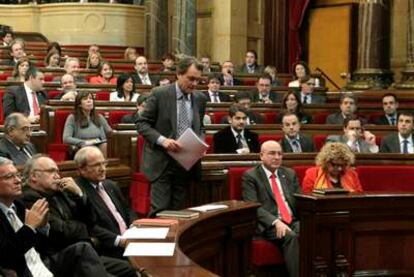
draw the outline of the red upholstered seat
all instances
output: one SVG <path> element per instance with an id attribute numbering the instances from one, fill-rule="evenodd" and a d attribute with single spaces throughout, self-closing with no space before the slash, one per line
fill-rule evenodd
<path id="1" fill-rule="evenodd" d="M 221 124 L 222 118 L 227 117 L 228 115 L 228 111 L 217 111 L 213 113 L 208 114 L 210 115 L 212 124 Z"/>
<path id="2" fill-rule="evenodd" d="M 327 137 L 327 135 L 325 134 L 321 134 L 317 135 L 314 135 L 313 138 L 314 144 L 318 152 L 321 148 L 322 148 L 325 143 L 325 141 Z"/>
<path id="3" fill-rule="evenodd" d="M 267 124 L 274 124 L 276 121 L 276 117 L 277 119 L 278 112 L 274 111 L 270 111 L 272 112 L 266 112 L 261 114 L 264 118 L 264 123 Z"/>
<path id="4" fill-rule="evenodd" d="M 65 124 L 67 117 L 73 112 L 69 110 L 56 110 L 55 113 L 55 117 L 54 132 L 55 130 L 54 142 L 48 144 L 47 149 L 48 154 L 56 161 L 61 161 L 66 160 L 68 159 L 68 155 L 67 151 L 68 149 L 67 145 L 63 144 L 63 132 Z"/>
<path id="5" fill-rule="evenodd" d="M 279 134 L 259 134 L 259 143 L 260 145 L 266 141 L 271 140 L 280 141 L 282 139 L 283 135 Z"/>
<path id="6" fill-rule="evenodd" d="M 211 154 L 214 153 L 214 144 L 213 135 L 209 134 L 208 133 L 205 137 L 205 141 L 209 146 L 209 148 L 207 150 L 207 154 Z"/>
<path id="7" fill-rule="evenodd" d="M 356 170 L 359 176 L 362 187 L 364 191 L 414 191 L 414 166 L 406 165 L 364 165 L 362 166 L 357 166 Z"/>
<path id="8" fill-rule="evenodd" d="M 1 73 L 0 76 L 0 80 L 3 81 L 8 80 L 6 79 L 12 75 L 11 72 L 4 72 L 6 73 Z"/>
<path id="9" fill-rule="evenodd" d="M 319 112 L 316 114 L 312 115 L 313 119 L 313 124 L 325 124 L 327 116 L 332 112 L 325 111 L 327 112 Z"/>
<path id="10" fill-rule="evenodd" d="M 46 74 L 45 76 L 44 74 L 44 81 L 47 82 L 52 82 L 55 76 L 50 74 Z"/>
<path id="11" fill-rule="evenodd" d="M 103 101 L 109 101 L 110 97 L 110 92 L 108 91 L 98 91 L 100 92 L 96 92 L 95 96 L 96 100 Z"/>
<path id="12" fill-rule="evenodd" d="M 121 123 L 121 120 L 123 116 L 134 113 L 130 111 L 115 110 L 117 111 L 110 111 L 109 114 L 108 123 L 112 126 L 117 125 L 115 124 Z"/>
<path id="13" fill-rule="evenodd" d="M 50 90 L 46 92 L 48 93 L 48 99 L 54 99 L 63 92 L 59 90 Z"/>
<path id="14" fill-rule="evenodd" d="M 312 165 L 296 165 L 292 167 L 295 171 L 297 175 L 299 184 L 301 185 L 303 180 L 305 176 L 306 171 L 308 168 L 314 166 Z"/>

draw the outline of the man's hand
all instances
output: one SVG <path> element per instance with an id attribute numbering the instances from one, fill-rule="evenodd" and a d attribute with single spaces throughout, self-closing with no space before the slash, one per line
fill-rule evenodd
<path id="1" fill-rule="evenodd" d="M 368 131 L 365 131 L 364 133 L 365 141 L 368 143 L 366 144 L 372 145 L 376 145 L 376 136 L 372 133 Z"/>
<path id="2" fill-rule="evenodd" d="M 63 190 L 68 191 L 76 195 L 80 195 L 82 194 L 82 190 L 80 188 L 73 179 L 72 177 L 66 177 L 59 180 L 59 189 Z"/>
<path id="3" fill-rule="evenodd" d="M 169 140 L 168 138 L 163 141 L 162 146 L 168 151 L 176 152 L 180 151 L 181 147 L 181 146 L 176 140 L 170 139 Z"/>
<path id="4" fill-rule="evenodd" d="M 121 238 L 119 242 L 119 247 L 125 248 L 127 245 L 127 240 L 123 238 Z"/>
<path id="5" fill-rule="evenodd" d="M 45 198 L 41 199 L 40 199 L 35 202 L 30 210 L 26 210 L 25 223 L 29 226 L 35 229 L 40 227 L 44 227 L 48 222 L 48 211 L 49 213 L 48 203 Z"/>
<path id="6" fill-rule="evenodd" d="M 291 229 L 282 221 L 278 219 L 279 220 L 276 220 L 275 224 L 276 238 L 280 239 L 284 237 L 284 236 L 290 232 L 291 232 Z"/>
<path id="7" fill-rule="evenodd" d="M 358 136 L 357 132 L 353 130 L 347 130 L 345 133 L 345 135 L 348 141 L 352 143 L 352 144 L 357 140 Z"/>

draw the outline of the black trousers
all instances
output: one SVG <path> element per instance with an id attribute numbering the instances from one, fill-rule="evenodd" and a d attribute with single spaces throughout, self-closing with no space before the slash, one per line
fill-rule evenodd
<path id="1" fill-rule="evenodd" d="M 119 277 L 136 277 L 138 276 L 136 272 L 132 267 L 127 260 L 120 259 L 104 256 L 100 256 L 101 260 L 107 272 L 111 275 Z"/>

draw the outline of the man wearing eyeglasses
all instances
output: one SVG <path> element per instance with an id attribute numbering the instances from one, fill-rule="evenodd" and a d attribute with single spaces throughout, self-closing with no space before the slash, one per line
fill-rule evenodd
<path id="1" fill-rule="evenodd" d="M 107 162 L 99 148 L 92 146 L 88 146 L 80 149 L 75 155 L 74 160 L 78 168 L 80 176 L 77 183 L 86 195 L 91 204 L 93 213 L 96 218 L 96 225 L 93 229 L 93 235 L 99 240 L 101 253 L 107 256 L 118 258 L 122 258 L 126 244 L 126 240 L 121 238 L 121 236 L 136 218 L 136 214 L 129 208 L 117 184 L 110 180 L 106 179 L 106 170 Z"/>
<path id="2" fill-rule="evenodd" d="M 0 267 L 15 271 L 17 275 L 25 277 L 34 276 L 50 277 L 57 276 L 108 276 L 96 253 L 93 249 L 90 244 L 83 242 L 78 242 L 67 247 L 57 252 L 51 252 L 49 248 L 50 243 L 48 239 L 49 227 L 48 223 L 49 209 L 48 203 L 45 198 L 36 200 L 30 209 L 26 209 L 24 205 L 19 199 L 22 193 L 22 182 L 21 177 L 17 170 L 10 160 L 0 157 Z"/>
<path id="3" fill-rule="evenodd" d="M 321 95 L 314 94 L 315 80 L 316 79 L 308 75 L 305 76 L 299 79 L 300 86 L 301 92 L 300 90 L 300 95 L 301 103 L 304 104 L 322 104 L 326 103 L 326 97 L 325 97 Z"/>
<path id="4" fill-rule="evenodd" d="M 30 142 L 31 132 L 31 125 L 29 119 L 21 113 L 11 113 L 6 119 L 4 124 L 5 136 L 0 139 L 0 156 L 7 158 L 13 161 L 14 165 L 22 165 L 32 156 L 37 153 L 35 146 Z"/>
<path id="5" fill-rule="evenodd" d="M 25 184 L 23 191 L 23 199 L 27 207 L 32 207 L 35 202 L 39 199 L 46 198 L 49 204 L 50 211 L 49 216 L 50 231 L 49 234 L 49 248 L 53 251 L 59 251 L 74 243 L 82 241 L 88 242 L 92 244 L 91 234 L 95 225 L 95 217 L 93 213 L 92 208 L 86 196 L 81 189 L 71 177 L 67 177 L 61 178 L 57 164 L 53 160 L 46 156 L 41 154 L 37 154 L 27 161 L 24 168 L 23 177 Z M 136 276 L 135 270 L 129 265 L 128 261 L 104 256 L 99 257 L 109 273 L 118 276 Z"/>

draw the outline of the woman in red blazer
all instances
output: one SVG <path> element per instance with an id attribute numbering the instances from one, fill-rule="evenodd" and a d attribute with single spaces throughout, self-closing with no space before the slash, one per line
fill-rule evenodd
<path id="1" fill-rule="evenodd" d="M 114 71 L 112 65 L 108 62 L 103 62 L 99 65 L 98 69 L 99 75 L 90 78 L 89 83 L 94 84 L 115 84 L 117 83 L 117 79 L 114 75 Z"/>

